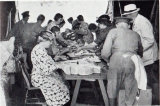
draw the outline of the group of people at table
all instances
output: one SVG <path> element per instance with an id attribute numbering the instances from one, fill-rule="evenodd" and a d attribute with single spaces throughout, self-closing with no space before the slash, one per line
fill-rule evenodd
<path id="1" fill-rule="evenodd" d="M 125 104 L 128 106 L 133 105 L 135 99 L 138 95 L 140 90 L 138 86 L 138 83 L 135 77 L 135 65 L 131 58 L 134 55 L 139 56 L 140 59 L 142 59 L 144 65 L 148 76 L 148 72 L 153 70 L 150 69 L 154 63 L 154 61 L 158 60 L 158 50 L 157 45 L 154 38 L 152 26 L 148 19 L 138 13 L 140 9 L 134 4 L 129 4 L 124 7 L 124 12 L 123 17 L 115 17 L 114 26 L 111 22 L 109 16 L 105 14 L 100 16 L 96 21 L 98 23 L 98 27 L 95 23 L 87 24 L 84 20 L 82 15 L 79 15 L 75 21 L 71 16 L 67 21 L 72 24 L 72 29 L 68 29 L 64 32 L 60 32 L 60 28 L 65 24 L 62 14 L 58 13 L 54 16 L 54 21 L 50 20 L 45 28 L 41 26 L 45 19 L 44 15 L 39 15 L 36 23 L 27 23 L 30 15 L 28 11 L 22 13 L 23 19 L 17 22 L 7 37 L 9 38 L 15 35 L 15 46 L 14 55 L 17 55 L 17 50 L 20 45 L 22 46 L 23 50 L 27 55 L 27 61 L 30 69 L 32 69 L 31 76 L 31 81 L 33 86 L 40 88 L 45 98 L 46 102 L 44 105 L 53 106 L 59 106 L 68 105 L 67 103 L 70 99 L 70 95 L 69 90 L 64 80 L 57 70 L 60 66 L 56 64 L 56 61 L 60 60 L 61 56 L 67 52 L 79 52 L 82 50 L 89 50 L 99 55 L 102 59 L 106 61 L 106 65 L 109 65 L 109 69 L 107 73 L 107 81 L 108 81 L 106 86 L 109 99 L 109 106 L 115 106 L 117 102 L 116 98 L 117 98 L 119 90 L 124 84 L 125 88 Z M 130 23 L 133 23 L 132 29 L 130 29 Z M 142 88 L 146 88 L 145 86 Z"/>

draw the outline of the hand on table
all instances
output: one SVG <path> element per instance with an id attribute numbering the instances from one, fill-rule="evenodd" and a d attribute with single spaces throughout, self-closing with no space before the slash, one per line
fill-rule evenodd
<path id="1" fill-rule="evenodd" d="M 54 58 L 55 61 L 58 61 L 60 58 L 59 54 L 58 56 L 57 54 Z"/>

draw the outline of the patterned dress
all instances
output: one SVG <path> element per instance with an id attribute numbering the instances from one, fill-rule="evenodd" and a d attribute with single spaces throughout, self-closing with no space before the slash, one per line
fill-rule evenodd
<path id="1" fill-rule="evenodd" d="M 56 71 L 57 67 L 56 69 L 55 63 L 52 58 L 48 55 L 46 49 L 42 47 L 38 44 L 33 49 L 31 53 L 31 58 L 33 66 L 31 80 L 33 86 L 40 88 L 46 100 L 47 105 L 52 106 L 61 106 L 63 105 L 70 100 L 69 91 L 62 78 Z"/>

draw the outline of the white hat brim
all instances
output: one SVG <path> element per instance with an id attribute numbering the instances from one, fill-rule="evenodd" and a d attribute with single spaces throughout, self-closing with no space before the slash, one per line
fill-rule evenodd
<path id="1" fill-rule="evenodd" d="M 126 15 L 134 13 L 139 11 L 141 9 L 139 8 L 138 8 L 134 11 L 130 12 L 122 14 L 122 15 Z"/>

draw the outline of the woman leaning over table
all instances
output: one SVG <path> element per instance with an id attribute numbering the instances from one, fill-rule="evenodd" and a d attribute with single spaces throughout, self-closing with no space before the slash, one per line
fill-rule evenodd
<path id="1" fill-rule="evenodd" d="M 46 48 L 48 48 L 51 44 L 52 36 L 48 36 L 45 34 L 43 34 L 38 37 L 39 43 L 33 49 L 31 53 L 31 58 L 33 66 L 31 77 L 31 81 L 33 86 L 40 88 L 44 96 L 46 101 L 46 105 L 53 106 L 62 106 L 67 103 L 70 99 L 68 87 L 66 86 L 64 81 L 62 77 L 58 74 L 57 70 L 58 66 L 56 65 L 54 60 L 47 54 Z"/>

